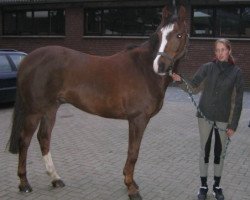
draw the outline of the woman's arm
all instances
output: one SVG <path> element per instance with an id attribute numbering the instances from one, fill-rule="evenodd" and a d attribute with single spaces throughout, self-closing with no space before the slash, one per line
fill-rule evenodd
<path id="1" fill-rule="evenodd" d="M 179 87 L 185 91 L 188 92 L 186 84 L 187 84 L 192 93 L 195 94 L 199 93 L 202 89 L 201 84 L 203 82 L 207 75 L 208 64 L 205 64 L 201 66 L 197 72 L 196 72 L 191 81 L 187 79 L 184 80 L 181 76 L 175 73 L 173 73 L 172 77 L 173 81 L 175 81 L 179 83 Z"/>
<path id="2" fill-rule="evenodd" d="M 229 121 L 228 129 L 231 129 L 235 131 L 237 128 L 241 113 L 242 108 L 243 94 L 244 90 L 243 83 L 243 78 L 241 70 L 238 70 L 237 77 L 236 75 L 235 92 L 236 92 L 235 97 L 235 101 L 233 110 L 232 114 L 231 121 Z"/>

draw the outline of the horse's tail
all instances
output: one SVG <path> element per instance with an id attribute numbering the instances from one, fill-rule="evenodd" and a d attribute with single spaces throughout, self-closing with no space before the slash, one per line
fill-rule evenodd
<path id="1" fill-rule="evenodd" d="M 9 148 L 9 152 L 16 154 L 19 152 L 19 148 L 21 132 L 23 128 L 24 124 L 25 116 L 24 104 L 19 92 L 17 88 L 16 99 L 13 113 L 12 120 L 12 128 L 10 138 L 8 144 L 7 144 Z"/>

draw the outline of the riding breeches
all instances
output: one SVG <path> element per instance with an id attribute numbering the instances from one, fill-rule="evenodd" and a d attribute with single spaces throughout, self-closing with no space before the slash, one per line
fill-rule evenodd
<path id="1" fill-rule="evenodd" d="M 203 177 L 207 177 L 208 173 L 208 169 L 209 159 L 213 130 L 215 130 L 215 135 L 214 154 L 214 176 L 221 177 L 224 163 L 224 156 L 226 152 L 227 135 L 225 131 L 220 130 L 216 129 L 213 128 L 213 124 L 211 124 L 206 120 L 203 118 L 198 118 L 199 131 L 200 135 L 200 156 L 199 160 L 200 176 Z M 227 127 L 228 123 L 220 122 L 215 122 L 216 126 L 220 128 L 225 130 Z"/>

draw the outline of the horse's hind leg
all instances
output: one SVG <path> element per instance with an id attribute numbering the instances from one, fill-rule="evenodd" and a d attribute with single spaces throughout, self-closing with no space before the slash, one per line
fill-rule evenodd
<path id="1" fill-rule="evenodd" d="M 26 164 L 28 147 L 29 147 L 32 137 L 39 123 L 40 117 L 41 116 L 37 114 L 33 114 L 31 115 L 26 115 L 25 119 L 24 120 L 24 125 L 21 131 L 19 143 L 19 158 L 18 171 L 18 175 L 20 179 L 20 183 L 19 188 L 21 192 L 31 192 L 32 190 L 31 186 L 29 184 L 26 174 Z"/>
<path id="2" fill-rule="evenodd" d="M 136 162 L 138 157 L 140 146 L 144 131 L 147 125 L 149 120 L 147 117 L 143 116 L 139 116 L 134 119 L 129 120 L 129 138 L 128 155 L 126 163 L 123 172 L 125 177 L 124 181 L 128 189 L 128 194 L 131 200 L 140 200 L 142 199 L 139 193 L 139 188 L 135 182 L 133 177 L 134 175 L 134 170 Z"/>
<path id="3" fill-rule="evenodd" d="M 65 185 L 58 174 L 57 173 L 54 165 L 52 159 L 50 151 L 50 146 L 51 134 L 54 124 L 55 124 L 56 114 L 58 108 L 56 107 L 52 109 L 51 109 L 48 111 L 46 113 L 42 118 L 40 123 L 40 127 L 37 136 L 40 146 L 42 154 L 45 164 L 48 175 L 52 178 L 52 183 L 53 187 L 64 187 Z"/>

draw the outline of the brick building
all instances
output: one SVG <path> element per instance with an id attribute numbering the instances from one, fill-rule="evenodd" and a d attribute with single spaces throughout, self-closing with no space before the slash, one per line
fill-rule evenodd
<path id="1" fill-rule="evenodd" d="M 167 3 L 173 0 L 62 0 L 0 0 L 0 48 L 11 48 L 20 50 L 28 53 L 39 47 L 47 45 L 60 45 L 88 53 L 102 55 L 110 55 L 125 48 L 128 44 L 139 44 L 145 41 L 148 37 L 156 28 L 159 22 L 161 8 Z M 233 47 L 233 54 L 238 65 L 242 68 L 245 79 L 245 88 L 250 90 L 250 68 L 249 64 L 250 52 L 250 0 L 235 1 L 231 0 L 212 0 L 208 1 L 198 0 L 187 0 L 186 5 L 188 12 L 188 20 L 190 35 L 190 40 L 187 57 L 180 62 L 179 71 L 185 76 L 190 77 L 201 64 L 213 59 L 213 44 L 216 38 L 225 37 L 231 40 Z"/>

